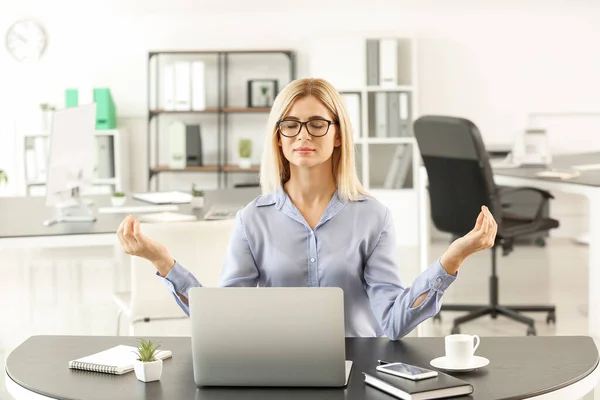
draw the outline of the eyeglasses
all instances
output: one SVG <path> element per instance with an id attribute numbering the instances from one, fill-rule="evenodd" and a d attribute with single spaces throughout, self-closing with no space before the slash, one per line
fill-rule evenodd
<path id="1" fill-rule="evenodd" d="M 327 134 L 331 125 L 333 124 L 337 124 L 337 122 L 319 118 L 320 119 L 313 119 L 303 122 L 296 120 L 282 120 L 277 122 L 278 131 L 285 137 L 296 137 L 300 132 L 304 124 L 308 133 L 314 137 L 321 137 Z"/>

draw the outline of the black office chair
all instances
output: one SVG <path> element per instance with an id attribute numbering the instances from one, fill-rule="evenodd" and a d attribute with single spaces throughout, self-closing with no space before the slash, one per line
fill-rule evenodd
<path id="1" fill-rule="evenodd" d="M 520 236 L 553 229 L 559 226 L 558 221 L 542 216 L 549 199 L 553 198 L 549 192 L 529 187 L 505 188 L 500 189 L 495 185 L 489 159 L 478 128 L 468 120 L 460 118 L 441 116 L 423 116 L 414 122 L 414 132 L 428 176 L 431 215 L 433 223 L 440 231 L 450 233 L 454 236 L 462 236 L 471 231 L 483 204 L 489 208 L 498 225 L 498 230 L 495 243 L 491 249 L 492 257 L 492 270 L 490 280 L 490 305 L 442 305 L 441 311 L 468 311 L 467 315 L 456 318 L 451 333 L 460 333 L 459 325 L 489 314 L 494 320 L 499 314 L 528 325 L 527 335 L 536 335 L 534 320 L 521 314 L 521 312 L 547 312 L 547 323 L 556 322 L 555 306 L 501 306 L 498 302 L 498 279 L 496 273 L 496 252 L 498 247 L 502 247 L 503 255 L 508 255 L 513 249 L 514 240 Z M 513 193 L 517 191 L 533 191 L 539 193 L 540 201 L 536 215 L 532 217 L 518 216 L 503 210 L 501 196 L 506 193 Z"/>

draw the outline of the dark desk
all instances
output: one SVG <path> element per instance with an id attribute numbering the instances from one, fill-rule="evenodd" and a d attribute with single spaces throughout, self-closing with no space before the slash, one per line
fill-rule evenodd
<path id="1" fill-rule="evenodd" d="M 97 220 L 93 222 L 58 223 L 50 226 L 44 226 L 43 221 L 53 216 L 53 210 L 45 205 L 45 197 L 16 197 L 0 198 L 0 240 L 5 239 L 49 238 L 59 236 L 63 237 L 70 236 L 68 240 L 74 240 L 73 236 L 88 235 L 114 235 L 120 224 L 127 214 L 122 213 L 112 214 L 103 214 L 96 212 L 99 207 L 111 207 L 110 196 L 85 196 L 95 202 L 92 207 Z M 211 206 L 224 204 L 245 205 L 261 193 L 258 188 L 245 188 L 243 189 L 225 189 L 205 192 L 205 208 L 192 210 L 190 204 L 179 204 L 177 212 L 195 214 L 200 221 Z M 126 206 L 148 206 L 153 204 L 128 198 Z"/>
<path id="2" fill-rule="evenodd" d="M 444 353 L 444 338 L 408 338 L 395 342 L 386 339 L 354 338 L 346 339 L 346 358 L 354 361 L 348 387 L 344 389 L 242 388 L 196 388 L 193 378 L 190 338 L 172 337 L 159 338 L 164 348 L 172 350 L 174 356 L 164 362 L 163 374 L 159 382 L 145 384 L 137 380 L 134 372 L 119 376 L 68 369 L 68 361 L 120 344 L 135 345 L 137 339 L 130 337 L 35 336 L 25 341 L 8 356 L 6 363 L 6 382 L 8 391 L 17 399 L 24 398 L 32 392 L 58 399 L 207 399 L 211 400 L 234 399 L 357 399 L 389 400 L 393 397 L 364 384 L 363 371 L 374 371 L 377 359 L 401 360 L 405 362 L 431 368 L 428 361 Z M 475 391 L 468 399 L 521 399 L 553 392 L 559 399 L 580 398 L 598 383 L 600 372 L 597 368 L 599 357 L 595 343 L 588 337 L 501 337 L 497 338 L 482 338 L 477 354 L 490 359 L 490 364 L 481 370 L 456 375 L 474 385 Z"/>

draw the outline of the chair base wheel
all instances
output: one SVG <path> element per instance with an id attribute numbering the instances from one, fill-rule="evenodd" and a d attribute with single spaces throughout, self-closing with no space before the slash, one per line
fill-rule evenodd
<path id="1" fill-rule="evenodd" d="M 537 333 L 535 328 L 533 327 L 529 327 L 527 330 L 527 336 L 537 336 Z"/>
<path id="2" fill-rule="evenodd" d="M 454 326 L 451 330 L 451 334 L 460 334 L 460 330 L 458 326 Z"/>
<path id="3" fill-rule="evenodd" d="M 436 314 L 433 318 L 433 321 L 441 321 L 441 313 Z"/>
<path id="4" fill-rule="evenodd" d="M 547 324 L 553 323 L 554 325 L 556 322 L 556 316 L 554 311 L 550 312 L 549 311 L 546 321 Z"/>

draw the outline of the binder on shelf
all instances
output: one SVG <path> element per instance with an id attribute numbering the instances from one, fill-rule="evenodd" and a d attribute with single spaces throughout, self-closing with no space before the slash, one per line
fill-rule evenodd
<path id="1" fill-rule="evenodd" d="M 389 136 L 388 132 L 389 132 L 387 117 L 388 110 L 387 109 L 387 92 L 377 92 L 375 95 L 375 108 L 376 130 L 376 137 L 381 138 L 385 138 Z"/>
<path id="2" fill-rule="evenodd" d="M 200 125 L 186 125 L 186 166 L 203 166 L 202 147 L 201 130 Z"/>
<path id="3" fill-rule="evenodd" d="M 163 106 L 164 110 L 169 111 L 175 110 L 175 73 L 173 64 L 168 64 L 164 66 L 163 87 Z"/>
<path id="4" fill-rule="evenodd" d="M 187 156 L 186 151 L 186 128 L 183 122 L 179 121 L 174 121 L 169 126 L 169 160 L 168 164 L 171 169 L 184 169 L 186 166 L 186 160 Z"/>
<path id="5" fill-rule="evenodd" d="M 410 107 L 409 98 L 410 94 L 402 91 L 399 95 L 399 109 L 400 131 L 401 132 L 400 136 L 404 137 L 408 137 L 412 136 L 412 120 L 410 111 Z"/>
<path id="6" fill-rule="evenodd" d="M 191 66 L 190 62 L 177 62 L 174 64 L 175 80 L 175 110 L 180 111 L 191 110 Z"/>
<path id="7" fill-rule="evenodd" d="M 395 39 L 381 39 L 379 46 L 379 85 L 383 87 L 390 87 L 398 85 L 398 41 Z"/>
<path id="8" fill-rule="evenodd" d="M 366 56 L 367 62 L 366 66 L 367 78 L 367 86 L 375 86 L 379 85 L 379 39 L 368 39 L 366 42 Z"/>
<path id="9" fill-rule="evenodd" d="M 192 105 L 192 109 L 198 111 L 204 110 L 206 107 L 205 75 L 205 66 L 204 62 L 200 61 L 194 61 L 191 66 L 191 79 Z"/>
<path id="10" fill-rule="evenodd" d="M 392 158 L 384 183 L 384 188 L 389 189 L 399 189 L 407 186 L 407 182 L 412 160 L 412 153 L 409 145 L 399 144 L 401 145 L 397 145 L 396 150 Z"/>
<path id="11" fill-rule="evenodd" d="M 36 181 L 45 181 L 47 173 L 47 148 L 48 144 L 47 141 L 47 137 L 39 136 L 34 138 L 34 142 L 36 166 Z"/>
<path id="12" fill-rule="evenodd" d="M 26 138 L 25 148 L 26 178 L 27 182 L 33 182 L 37 181 L 37 167 L 36 160 L 35 143 L 33 138 Z"/>
<path id="13" fill-rule="evenodd" d="M 115 177 L 114 165 L 113 161 L 114 157 L 114 136 L 100 136 L 96 136 L 95 166 L 96 178 L 99 179 L 107 179 Z"/>
<path id="14" fill-rule="evenodd" d="M 360 95 L 357 93 L 346 93 L 342 94 L 342 98 L 345 104 L 350 120 L 354 134 L 354 138 L 357 139 L 361 137 L 361 124 L 360 111 L 361 107 L 360 103 L 361 99 Z"/>
<path id="15" fill-rule="evenodd" d="M 399 93 L 395 92 L 388 92 L 387 95 L 387 121 L 388 127 L 389 137 L 398 137 L 402 136 L 401 132 L 401 128 L 399 98 Z"/>
<path id="16" fill-rule="evenodd" d="M 93 102 L 97 103 L 96 122 L 96 130 L 109 130 L 116 129 L 116 107 L 110 91 L 108 88 L 97 88 L 93 90 Z M 81 103 L 85 105 L 89 103 Z"/>

